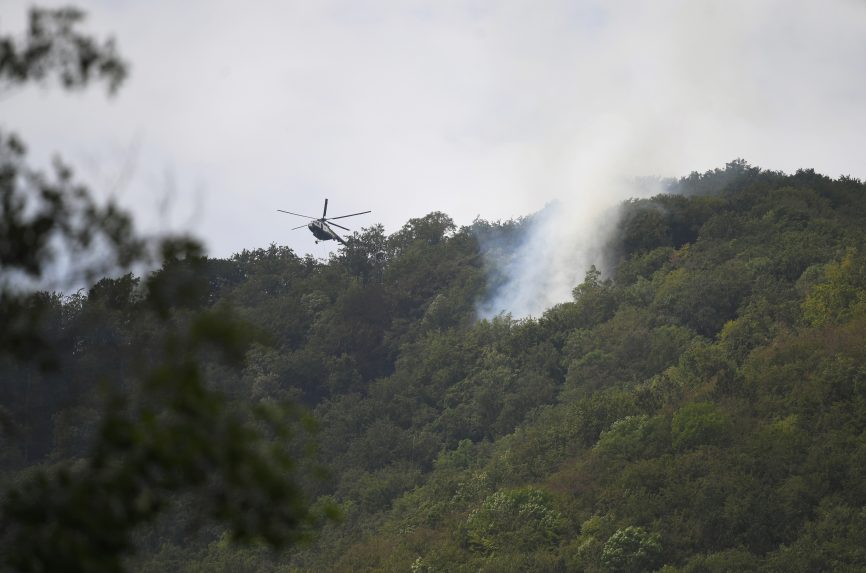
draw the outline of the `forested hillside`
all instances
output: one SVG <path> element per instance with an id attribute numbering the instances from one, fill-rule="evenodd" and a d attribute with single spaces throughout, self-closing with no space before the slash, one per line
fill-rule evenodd
<path id="1" fill-rule="evenodd" d="M 131 432 L 115 445 L 126 459 L 141 451 L 157 460 L 136 467 L 160 474 L 159 518 L 146 512 L 135 523 L 132 545 L 121 547 L 131 571 L 666 571 L 852 571 L 866 568 L 866 187 L 850 177 L 833 180 L 806 169 L 791 175 L 761 170 L 738 160 L 721 169 L 667 182 L 667 194 L 625 202 L 607 248 L 608 277 L 592 267 L 567 301 L 532 319 L 476 320 L 476 310 L 499 276 L 480 246 L 488 236 L 518 242 L 529 220 L 458 227 L 443 213 L 430 213 L 387 237 L 380 226 L 366 229 L 324 262 L 276 245 L 215 260 L 191 250 L 168 252 L 154 274 L 103 279 L 76 294 L 39 293 L 30 297 L 33 323 L 53 363 L 9 351 L 0 359 L 0 400 L 5 431 L 0 451 L 6 522 L 28 522 L 15 503 L 39 490 L 26 485 L 45 472 L 76 472 L 114 432 Z M 272 497 L 293 507 L 273 517 L 256 505 L 272 471 L 291 473 L 295 489 Z M 183 459 L 184 451 L 201 454 L 206 461 L 237 472 L 218 488 Z M 149 395 L 135 382 L 143 370 L 165 363 L 144 387 L 173 399 L 171 417 L 147 409 Z M 267 547 L 286 537 L 279 525 L 285 519 L 301 526 L 289 550 L 276 554 Z M 177 485 L 186 479 L 211 492 L 206 504 Z M 138 425 L 110 425 L 116 411 L 139 412 Z M 283 467 L 252 454 L 279 448 Z M 244 424 L 212 424 L 235 413 Z M 172 441 L 191 432 L 190 443 L 176 449 Z M 230 360 L 216 360 L 215 343 Z"/>

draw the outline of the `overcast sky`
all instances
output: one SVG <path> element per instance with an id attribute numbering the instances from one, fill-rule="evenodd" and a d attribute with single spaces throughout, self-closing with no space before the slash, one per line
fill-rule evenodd
<path id="1" fill-rule="evenodd" d="M 721 166 L 737 156 L 764 168 L 787 171 L 809 166 L 828 175 L 866 176 L 866 0 L 584 1 L 284 1 L 262 2 L 88 0 L 73 2 L 90 14 L 84 29 L 102 38 L 111 34 L 132 66 L 130 80 L 111 101 L 100 88 L 76 96 L 28 87 L 0 100 L 0 126 L 19 132 L 39 163 L 59 152 L 101 196 L 114 195 L 149 230 L 188 230 L 202 238 L 215 257 L 276 242 L 322 257 L 334 244 L 316 246 L 307 230 L 288 231 L 304 221 L 275 212 L 280 208 L 317 216 L 326 196 L 333 215 L 372 209 L 372 214 L 342 221 L 354 229 L 381 221 L 391 233 L 408 220 L 439 209 L 465 225 L 478 215 L 490 221 L 530 214 L 557 197 L 578 210 L 582 203 L 619 200 L 611 178 L 636 175 L 680 176 Z M 1 0 L 0 32 L 23 33 L 28 2 Z"/>

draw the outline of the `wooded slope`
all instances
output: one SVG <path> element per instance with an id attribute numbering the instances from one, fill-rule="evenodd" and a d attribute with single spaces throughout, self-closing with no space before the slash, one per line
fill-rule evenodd
<path id="1" fill-rule="evenodd" d="M 2 363 L 0 399 L 19 431 L 0 451 L 5 481 L 14 483 L 32 469 L 86 457 L 105 409 L 100 383 L 135 388 L 130 379 L 141 364 L 163 361 L 172 329 L 202 310 L 229 313 L 246 323 L 252 341 L 241 366 L 211 360 L 207 348 L 194 350 L 209 386 L 237 405 L 300 404 L 310 412 L 317 430 L 298 430 L 284 439 L 293 457 L 311 469 L 299 472 L 299 489 L 315 507 L 338 507 L 341 518 L 316 529 L 315 541 L 278 556 L 263 548 L 231 546 L 215 524 L 190 537 L 188 523 L 197 520 L 194 502 L 173 496 L 174 510 L 139 530 L 132 568 L 141 571 L 775 571 L 858 570 L 866 566 L 866 205 L 866 185 L 851 178 L 832 180 L 807 169 L 788 176 L 734 161 L 724 168 L 666 183 L 669 193 L 625 203 L 607 249 L 610 277 L 591 268 L 570 301 L 550 309 L 539 319 L 477 321 L 475 310 L 497 280 L 478 238 L 496 236 L 500 245 L 519 242 L 531 220 L 457 227 L 441 212 L 412 220 L 390 237 L 379 226 L 366 230 L 324 263 L 277 246 L 220 259 L 193 257 L 171 260 L 151 277 L 106 279 L 72 298 L 41 294 L 42 325 L 59 346 L 63 368 L 48 370 L 9 359 Z"/>

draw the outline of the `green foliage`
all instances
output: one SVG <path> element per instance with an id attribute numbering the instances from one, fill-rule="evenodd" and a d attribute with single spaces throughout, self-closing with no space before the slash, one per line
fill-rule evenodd
<path id="1" fill-rule="evenodd" d="M 657 566 L 662 549 L 659 535 L 650 533 L 641 527 L 629 526 L 615 532 L 604 545 L 601 558 L 602 562 L 611 572 L 620 573 L 634 573 L 653 570 Z"/>
<path id="2" fill-rule="evenodd" d="M 573 289 L 573 296 L 575 300 L 575 304 L 570 312 L 577 321 L 575 326 L 581 326 L 586 328 L 594 326 L 610 318 L 616 306 L 616 302 L 611 282 L 602 280 L 600 272 L 593 265 L 587 272 L 584 282 Z"/>
<path id="3" fill-rule="evenodd" d="M 285 447 L 290 436 L 292 414 L 265 403 L 244 414 L 207 386 L 198 355 L 216 350 L 230 361 L 242 361 L 250 340 L 246 330 L 222 310 L 195 314 L 182 329 L 169 328 L 163 362 L 144 372 L 137 390 L 129 399 L 112 393 L 89 456 L 83 461 L 37 472 L 34 477 L 8 489 L 1 509 L 6 526 L 2 540 L 6 562 L 19 570 L 114 571 L 120 568 L 120 558 L 132 549 L 132 532 L 170 504 L 175 494 L 187 491 L 198 499 L 197 506 L 202 515 L 226 523 L 235 539 L 244 540 L 260 539 L 276 547 L 307 537 L 310 526 L 323 516 L 311 512 L 294 475 L 299 466 Z"/>
<path id="4" fill-rule="evenodd" d="M 718 445 L 723 444 L 730 434 L 731 423 L 727 415 L 715 404 L 706 402 L 698 402 L 685 405 L 674 414 L 671 427 L 673 445 L 678 451 L 702 445 Z"/>
<path id="5" fill-rule="evenodd" d="M 752 281 L 752 272 L 737 262 L 731 262 L 707 269 L 689 269 L 684 266 L 678 268 L 667 275 L 656 291 L 653 307 L 662 318 L 690 328 L 703 336 L 712 336 L 720 330 L 727 321 L 734 318 L 743 298 L 748 295 Z"/>
<path id="6" fill-rule="evenodd" d="M 556 543 L 564 525 L 563 517 L 554 507 L 552 497 L 544 491 L 530 487 L 513 490 L 500 490 L 486 498 L 479 507 L 470 514 L 466 524 L 466 534 L 471 549 L 487 554 L 502 552 L 524 552 Z"/>
<path id="7" fill-rule="evenodd" d="M 7 37 L 0 37 L 0 85 L 17 86 L 33 82 L 43 82 L 53 75 L 57 76 L 61 86 L 66 89 L 82 89 L 93 80 L 105 80 L 111 93 L 115 92 L 127 76 L 128 64 L 116 53 L 113 39 L 101 44 L 89 36 L 78 33 L 75 28 L 86 17 L 82 11 L 69 7 L 55 9 L 31 8 L 26 37 L 18 40 Z"/>
<path id="8" fill-rule="evenodd" d="M 81 274 L 78 280 L 93 280 L 118 267 L 125 267 L 144 256 L 144 243 L 131 234 L 132 224 L 130 217 L 112 204 L 102 207 L 97 205 L 83 186 L 74 182 L 72 171 L 58 160 L 54 166 L 54 172 L 51 177 L 26 165 L 26 149 L 16 136 L 0 132 L 0 235 L 0 267 L 5 271 L 1 284 L 5 297 L 12 296 L 12 285 L 24 283 L 29 279 L 41 279 L 44 271 L 62 254 L 72 258 L 72 273 Z M 91 252 L 97 245 L 105 251 L 96 259 Z M 73 264 L 83 259 L 87 266 Z"/>
<path id="9" fill-rule="evenodd" d="M 766 570 L 776 572 L 788 571 L 792 572 L 853 570 L 852 565 L 862 566 L 866 561 L 866 536 L 866 510 L 862 507 L 850 507 L 829 502 L 821 505 L 814 519 L 806 523 L 803 532 L 793 544 L 782 547 L 768 557 Z"/>
<path id="10" fill-rule="evenodd" d="M 866 258 L 853 249 L 848 251 L 841 261 L 828 264 L 825 268 L 823 280 L 812 288 L 803 303 L 803 312 L 805 320 L 812 325 L 819 326 L 845 322 L 855 316 L 862 316 L 866 311 L 866 295 L 863 290 L 863 286 L 866 282 Z"/>
<path id="11" fill-rule="evenodd" d="M 668 421 L 660 417 L 651 419 L 645 415 L 638 416 L 628 416 L 613 423 L 610 428 L 602 433 L 595 447 L 596 452 L 600 455 L 620 460 L 634 461 L 646 457 L 653 457 L 665 451 L 668 440 Z"/>

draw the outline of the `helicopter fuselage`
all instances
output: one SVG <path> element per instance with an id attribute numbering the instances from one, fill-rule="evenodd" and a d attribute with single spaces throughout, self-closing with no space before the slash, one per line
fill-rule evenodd
<path id="1" fill-rule="evenodd" d="M 330 240 L 336 240 L 342 243 L 344 243 L 343 239 L 326 223 L 319 220 L 315 220 L 310 222 L 307 226 L 314 236 L 319 240 L 325 241 Z"/>

